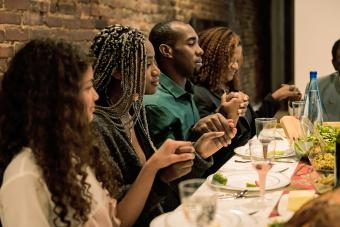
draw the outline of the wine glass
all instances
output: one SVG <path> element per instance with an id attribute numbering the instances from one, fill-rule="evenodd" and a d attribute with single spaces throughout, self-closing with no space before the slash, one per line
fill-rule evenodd
<path id="1" fill-rule="evenodd" d="M 259 181 L 258 181 L 260 189 L 260 199 L 259 204 L 260 202 L 263 207 L 266 203 L 265 197 L 266 177 L 268 172 L 272 167 L 273 163 L 275 159 L 275 149 L 276 147 L 275 136 L 277 120 L 274 118 L 255 118 L 256 131 L 257 137 L 249 141 L 249 147 L 252 165 L 258 173 L 259 177 Z"/>
<path id="2" fill-rule="evenodd" d="M 201 227 L 208 226 L 213 223 L 215 218 L 217 198 L 215 193 L 210 191 L 199 192 L 198 188 L 204 183 L 205 179 L 189 179 L 179 183 L 179 191 L 184 215 L 189 222 L 191 226 Z"/>
<path id="3" fill-rule="evenodd" d="M 268 172 L 272 167 L 273 163 L 275 159 L 275 141 L 271 141 L 266 145 L 269 151 L 265 156 L 264 148 L 263 144 L 256 138 L 253 139 L 249 141 L 249 146 L 251 161 L 253 168 L 257 171 L 259 179 L 258 182 L 260 190 L 260 197 L 257 205 L 261 206 L 261 207 L 266 204 L 265 196 L 266 178 Z"/>
<path id="4" fill-rule="evenodd" d="M 268 144 L 275 140 L 275 134 L 276 130 L 277 120 L 276 118 L 256 118 L 255 121 L 256 133 L 258 140 L 262 143 L 263 149 L 263 154 L 265 158 L 267 157 L 268 149 Z"/>

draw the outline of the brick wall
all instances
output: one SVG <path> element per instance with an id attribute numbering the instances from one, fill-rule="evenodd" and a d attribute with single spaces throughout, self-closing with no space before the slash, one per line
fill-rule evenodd
<path id="1" fill-rule="evenodd" d="M 222 21 L 226 23 L 241 36 L 244 46 L 244 50 L 245 60 L 242 71 L 242 88 L 252 97 L 255 90 L 253 81 L 255 77 L 257 67 L 255 62 L 258 57 L 258 44 L 256 34 L 257 0 L 0 0 L 0 77 L 6 69 L 9 60 L 23 43 L 31 39 L 39 37 L 54 37 L 67 39 L 81 44 L 87 49 L 90 42 L 98 30 L 110 24 L 120 23 L 132 26 L 141 29 L 146 35 L 153 25 L 160 21 L 171 19 L 177 19 L 189 22 L 193 16 L 201 19 Z"/>

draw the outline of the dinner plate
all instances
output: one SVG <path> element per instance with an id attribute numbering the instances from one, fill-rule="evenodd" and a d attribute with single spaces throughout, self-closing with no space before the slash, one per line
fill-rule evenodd
<path id="1" fill-rule="evenodd" d="M 222 189 L 233 190 L 243 190 L 247 189 L 249 191 L 259 191 L 259 187 L 246 187 L 247 183 L 253 184 L 258 180 L 258 176 L 257 172 L 254 170 L 252 171 L 238 171 L 222 172 L 222 173 L 227 179 L 227 183 L 226 185 L 222 185 L 212 181 L 213 175 L 208 176 L 207 181 L 208 184 L 213 187 Z M 281 188 L 289 184 L 290 183 L 290 179 L 286 176 L 280 173 L 276 172 L 269 172 L 267 173 L 266 182 L 266 190 L 271 190 Z"/>
<path id="2" fill-rule="evenodd" d="M 284 140 L 276 140 L 276 151 L 283 151 L 283 153 L 281 154 L 275 155 L 276 158 L 282 158 L 294 156 L 295 154 L 294 150 L 290 148 L 289 142 L 287 140 L 283 139 Z M 247 143 L 246 145 L 235 148 L 234 151 L 237 154 L 244 157 L 250 157 L 249 144 Z"/>
<path id="3" fill-rule="evenodd" d="M 229 227 L 248 227 L 252 225 L 256 224 L 255 220 L 247 214 L 238 210 L 233 209 L 229 210 L 217 210 L 215 222 L 210 226 Z M 187 226 L 191 226 L 187 219 L 185 217 L 181 207 L 173 211 L 163 214 L 157 217 L 150 223 L 150 227 L 174 227 Z"/>
<path id="4" fill-rule="evenodd" d="M 253 167 L 251 162 L 246 162 L 248 163 L 241 163 L 237 165 L 227 166 L 222 167 L 219 171 L 221 172 L 230 171 L 234 171 L 238 170 L 245 171 L 254 171 L 254 167 Z M 289 166 L 285 163 L 275 162 L 275 163 L 269 171 L 272 172 L 283 172 L 289 169 Z"/>

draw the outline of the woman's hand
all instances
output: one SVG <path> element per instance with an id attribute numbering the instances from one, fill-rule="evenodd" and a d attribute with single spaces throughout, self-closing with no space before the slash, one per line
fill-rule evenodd
<path id="1" fill-rule="evenodd" d="M 240 108 L 240 104 L 244 101 L 241 98 L 240 94 L 237 92 L 233 92 L 229 93 L 224 93 L 221 97 L 220 105 L 217 110 L 220 113 L 225 116 L 225 117 L 234 119 L 237 115 L 238 118 L 238 109 Z"/>
<path id="2" fill-rule="evenodd" d="M 152 166 L 155 171 L 169 166 L 175 163 L 182 163 L 181 165 L 176 165 L 178 166 L 174 168 L 178 170 L 173 172 L 178 175 L 183 172 L 181 169 L 187 170 L 187 168 L 192 166 L 192 161 L 195 157 L 194 154 L 195 150 L 191 142 L 181 141 L 175 141 L 171 139 L 167 139 L 162 145 L 147 161 L 148 165 Z M 188 163 L 183 165 L 183 161 Z M 191 162 L 191 165 L 187 164 Z"/>

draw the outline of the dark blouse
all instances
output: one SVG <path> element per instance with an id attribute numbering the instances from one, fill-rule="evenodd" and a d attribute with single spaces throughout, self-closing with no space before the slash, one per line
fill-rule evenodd
<path id="1" fill-rule="evenodd" d="M 268 94 L 265 98 L 259 110 L 254 111 L 251 105 L 249 104 L 246 112 L 244 117 L 240 117 L 237 124 L 237 134 L 233 139 L 231 144 L 227 147 L 223 148 L 217 152 L 213 156 L 214 160 L 214 164 L 206 171 L 205 176 L 206 176 L 215 172 L 228 160 L 233 156 L 233 152 L 234 148 L 246 144 L 249 139 L 253 137 L 256 133 L 255 122 L 255 118 L 262 117 L 273 117 L 278 109 L 280 104 L 272 98 L 271 94 Z M 214 113 L 220 104 L 220 100 L 222 95 L 211 91 L 204 87 L 199 85 L 195 85 L 194 90 L 194 99 L 199 111 L 201 118 Z"/>

